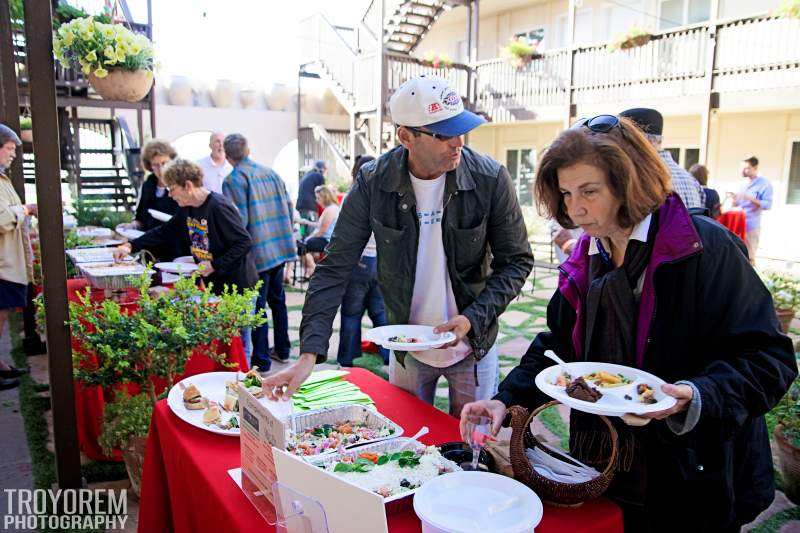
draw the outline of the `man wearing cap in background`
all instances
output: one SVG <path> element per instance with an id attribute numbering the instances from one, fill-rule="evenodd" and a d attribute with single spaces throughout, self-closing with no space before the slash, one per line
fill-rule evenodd
<path id="1" fill-rule="evenodd" d="M 632 119 L 645 134 L 658 153 L 670 172 L 672 179 L 672 186 L 674 190 L 681 198 L 687 209 L 705 209 L 705 192 L 697 179 L 675 162 L 670 152 L 662 149 L 663 116 L 656 109 L 642 108 L 633 108 L 622 112 L 620 116 Z"/>
<path id="2" fill-rule="evenodd" d="M 314 274 L 307 293 L 300 332 L 300 359 L 291 367 L 264 380 L 267 394 L 291 395 L 312 370 L 315 363 L 325 361 L 333 321 L 352 270 L 373 231 L 377 241 L 378 277 L 390 324 L 418 324 L 435 326 L 437 332 L 452 331 L 457 339 L 442 348 L 410 353 L 395 353 L 396 362 L 405 368 L 408 380 L 407 388 L 428 403 L 433 403 L 438 378 L 445 375 L 450 387 L 450 414 L 458 415 L 463 405 L 476 399 L 492 397 L 497 388 L 498 360 L 495 345 L 499 316 L 519 293 L 534 264 L 524 222 L 508 171 L 501 164 L 464 146 L 462 136 L 486 121 L 463 107 L 462 99 L 439 77 L 419 76 L 404 83 L 389 100 L 390 109 L 401 145 L 362 167 L 343 205 L 324 260 Z"/>
<path id="3" fill-rule="evenodd" d="M 315 197 L 315 189 L 325 184 L 326 163 L 321 160 L 317 160 L 314 164 L 311 170 L 306 173 L 300 180 L 298 187 L 298 195 L 295 207 L 300 214 L 301 218 L 315 223 L 318 219 L 317 205 Z M 308 224 L 301 227 L 301 236 L 305 237 L 313 231 L 313 227 L 309 230 Z"/>

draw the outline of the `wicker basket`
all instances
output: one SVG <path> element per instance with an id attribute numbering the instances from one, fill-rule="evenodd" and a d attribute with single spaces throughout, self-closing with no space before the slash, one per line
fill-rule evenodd
<path id="1" fill-rule="evenodd" d="M 564 506 L 575 506 L 600 496 L 607 490 L 613 478 L 616 467 L 619 448 L 617 431 L 606 417 L 600 417 L 608 428 L 611 438 L 611 454 L 607 465 L 599 476 L 589 481 L 571 484 L 554 481 L 539 474 L 533 469 L 525 453 L 525 449 L 537 446 L 547 452 L 546 448 L 539 446 L 539 442 L 530 431 L 530 426 L 535 417 L 546 408 L 560 404 L 556 401 L 552 401 L 531 412 L 520 406 L 512 406 L 507 410 L 513 432 L 510 444 L 510 455 L 514 478 L 533 489 L 542 500 L 555 505 Z"/>

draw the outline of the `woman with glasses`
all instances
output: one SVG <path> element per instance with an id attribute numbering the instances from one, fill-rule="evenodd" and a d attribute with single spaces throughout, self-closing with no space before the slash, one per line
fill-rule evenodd
<path id="1" fill-rule="evenodd" d="M 142 185 L 132 227 L 144 231 L 148 231 L 164 223 L 153 217 L 148 210 L 152 209 L 172 216 L 178 211 L 178 204 L 169 196 L 164 178 L 164 168 L 177 157 L 176 151 L 168 142 L 161 140 L 152 140 L 145 145 L 141 157 L 143 167 L 150 173 Z"/>
<path id="2" fill-rule="evenodd" d="M 548 331 L 538 334 L 519 364 L 501 384 L 494 399 L 467 404 L 462 412 L 462 434 L 468 415 L 492 416 L 494 432 L 500 428 L 507 407 L 516 404 L 533 409 L 550 400 L 533 383 L 538 373 L 553 364 L 543 353 L 551 349 L 565 360 L 615 363 L 645 370 L 668 381 L 662 392 L 677 399 L 675 407 L 639 417 L 611 418 L 619 436 L 619 462 L 608 496 L 622 506 L 626 531 L 737 531 L 770 505 L 774 493 L 773 468 L 764 416 L 785 393 L 798 372 L 790 339 L 780 332 L 769 294 L 748 261 L 743 245 L 714 221 L 690 214 L 670 187 L 670 173 L 643 134 L 628 120 L 605 114 L 579 122 L 559 136 L 543 154 L 536 176 L 536 198 L 540 210 L 566 228 L 580 227 L 584 232 L 570 258 L 561 266 L 558 289 L 549 303 L 547 317 Z M 608 434 L 598 417 L 573 410 L 570 416 L 570 452 L 580 460 L 600 467 L 608 456 Z"/>
<path id="3" fill-rule="evenodd" d="M 305 275 L 309 278 L 312 276 L 316 266 L 316 262 L 324 251 L 329 242 L 339 215 L 340 207 L 334 194 L 328 186 L 318 186 L 314 189 L 315 199 L 323 208 L 315 231 L 308 236 L 304 241 L 307 252 L 304 256 Z"/>

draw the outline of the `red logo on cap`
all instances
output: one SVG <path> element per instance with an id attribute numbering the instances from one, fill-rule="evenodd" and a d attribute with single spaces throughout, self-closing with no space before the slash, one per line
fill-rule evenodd
<path id="1" fill-rule="evenodd" d="M 442 108 L 441 104 L 437 103 L 439 102 L 435 102 L 430 104 L 429 103 L 428 110 L 427 108 L 429 114 L 433 114 L 441 110 Z"/>

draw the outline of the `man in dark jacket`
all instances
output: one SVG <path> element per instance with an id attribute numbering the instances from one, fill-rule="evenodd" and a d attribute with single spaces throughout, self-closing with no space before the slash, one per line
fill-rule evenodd
<path id="1" fill-rule="evenodd" d="M 315 195 L 316 188 L 325 184 L 326 162 L 319 160 L 314 163 L 313 168 L 304 175 L 300 180 L 298 188 L 298 195 L 296 204 L 296 208 L 300 214 L 301 218 L 315 223 L 318 219 L 317 205 Z M 305 237 L 306 233 L 310 233 L 308 225 L 303 225 L 301 229 L 302 236 Z"/>
<path id="2" fill-rule="evenodd" d="M 397 361 L 407 372 L 409 390 L 432 404 L 438 377 L 445 376 L 450 384 L 451 413 L 459 413 L 461 405 L 478 397 L 490 398 L 496 386 L 498 367 L 496 351 L 497 318 L 521 289 L 534 264 L 522 216 L 508 171 L 495 161 L 463 147 L 462 135 L 485 121 L 464 108 L 460 98 L 442 79 L 422 76 L 405 82 L 392 96 L 390 108 L 402 145 L 363 167 L 342 208 L 327 253 L 311 281 L 302 315 L 300 360 L 290 368 L 266 379 L 265 391 L 277 386 L 281 393 L 291 395 L 319 361 L 325 361 L 332 323 L 352 270 L 373 231 L 377 240 L 378 280 L 385 299 L 389 324 L 435 325 L 438 332 L 453 331 L 457 340 L 440 349 L 395 354 Z"/>

